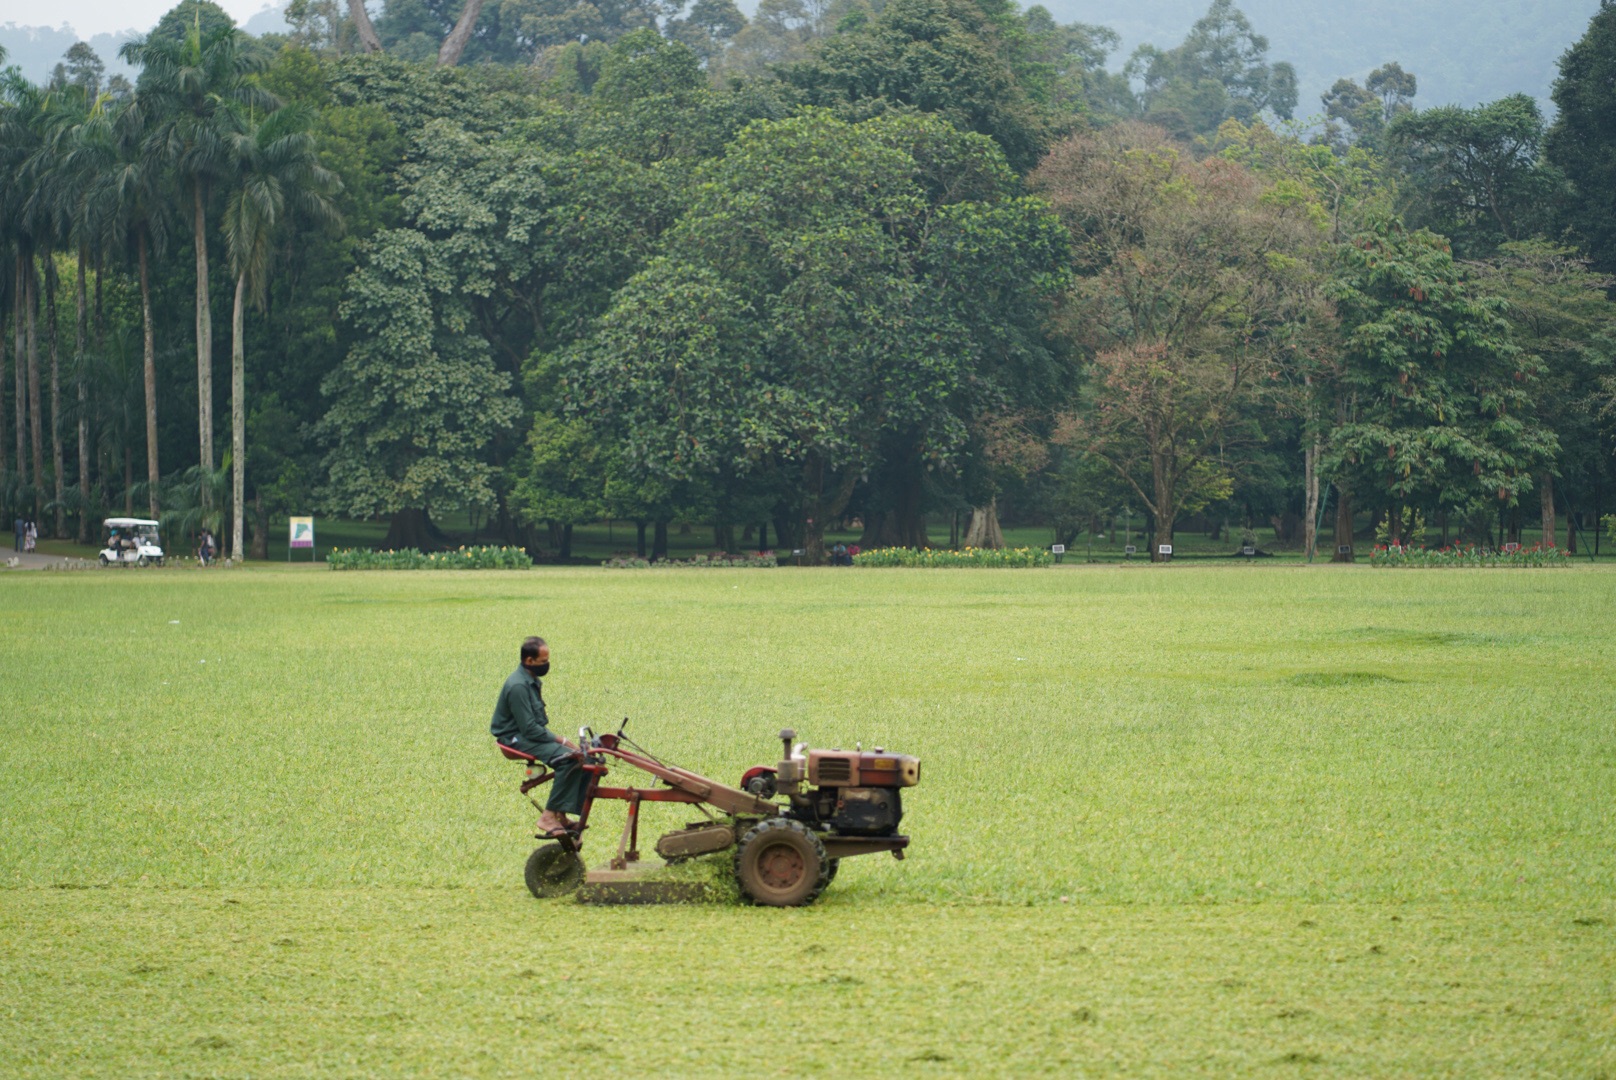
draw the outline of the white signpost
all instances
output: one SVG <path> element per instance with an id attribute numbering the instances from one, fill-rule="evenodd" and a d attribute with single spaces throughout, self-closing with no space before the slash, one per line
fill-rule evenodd
<path id="1" fill-rule="evenodd" d="M 293 549 L 306 548 L 311 551 L 311 562 L 315 560 L 315 542 L 314 519 L 311 515 L 306 517 L 289 517 L 289 536 L 288 561 L 291 561 L 291 553 Z"/>
<path id="2" fill-rule="evenodd" d="M 1173 546 L 1170 544 L 1159 544 L 1157 550 L 1159 561 L 1166 562 L 1170 561 L 1173 551 Z"/>

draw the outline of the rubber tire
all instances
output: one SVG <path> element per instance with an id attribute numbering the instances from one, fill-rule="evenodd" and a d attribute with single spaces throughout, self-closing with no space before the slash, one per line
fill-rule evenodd
<path id="1" fill-rule="evenodd" d="M 527 886 L 535 898 L 544 899 L 560 897 L 575 892 L 583 881 L 585 868 L 581 858 L 574 852 L 566 850 L 558 842 L 540 845 L 530 856 L 525 867 L 524 875 Z"/>
<path id="2" fill-rule="evenodd" d="M 109 565 L 110 561 L 106 555 L 103 553 L 98 556 L 101 567 L 105 567 Z"/>
<path id="3" fill-rule="evenodd" d="M 804 906 L 813 902 L 830 882 L 831 864 L 818 837 L 801 822 L 779 817 L 763 821 L 748 831 L 737 846 L 734 862 L 735 874 L 742 893 L 756 905 L 783 907 Z M 765 875 L 764 859 L 783 857 L 789 865 L 793 854 L 800 863 L 800 873 L 785 883 L 770 882 Z"/>
<path id="4" fill-rule="evenodd" d="M 828 860 L 829 866 L 827 880 L 827 885 L 835 879 L 839 870 L 840 858 L 832 858 Z"/>
<path id="5" fill-rule="evenodd" d="M 147 557 L 142 555 L 137 557 L 136 564 L 139 567 L 144 568 L 149 565 L 149 561 Z"/>

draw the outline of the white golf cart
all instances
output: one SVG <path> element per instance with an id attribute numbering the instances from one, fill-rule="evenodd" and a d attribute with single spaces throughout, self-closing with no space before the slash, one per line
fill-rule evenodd
<path id="1" fill-rule="evenodd" d="M 164 553 L 160 545 L 159 524 L 156 520 L 131 518 L 110 518 L 103 521 L 104 544 L 98 558 L 102 565 L 163 565 Z"/>

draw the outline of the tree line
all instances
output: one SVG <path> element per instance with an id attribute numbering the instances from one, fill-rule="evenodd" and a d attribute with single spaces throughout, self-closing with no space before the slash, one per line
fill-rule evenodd
<path id="1" fill-rule="evenodd" d="M 1312 554 L 1327 520 L 1339 559 L 1371 528 L 1391 542 L 1468 538 L 1499 545 L 1534 523 L 1547 543 L 1597 517 L 1611 473 L 1616 222 L 1616 7 L 1607 1 L 1562 60 L 1552 125 L 1525 94 L 1471 108 L 1417 108 L 1418 80 L 1394 61 L 1326 93 L 1316 122 L 1296 122 L 1296 78 L 1230 0 L 1216 0 L 1177 47 L 1139 49 L 1119 75 L 1105 68 L 1117 36 L 1003 0 L 765 0 L 749 21 L 726 0 L 691 5 L 398 0 L 372 23 L 358 1 L 297 0 L 290 35 L 249 38 L 208 0 L 187 0 L 122 52 L 140 76 L 114 82 L 92 51 L 75 45 L 46 86 L 7 71 L 0 114 L 4 262 L 0 333 L 0 469 L 7 506 L 84 541 L 106 511 L 141 509 L 184 531 L 212 527 L 236 554 L 266 554 L 270 520 L 305 510 L 390 521 L 389 545 L 442 545 L 444 518 L 469 514 L 477 533 L 568 558 L 573 525 L 607 519 L 634 522 L 640 554 L 664 554 L 671 522 L 710 522 L 716 546 L 800 547 L 820 559 L 826 529 L 859 521 L 865 544 L 926 545 L 928 521 L 950 520 L 950 543 L 995 546 L 1002 521 L 1047 523 L 1067 542 L 1127 509 L 1146 514 L 1154 548 L 1182 529 L 1268 523 Z"/>

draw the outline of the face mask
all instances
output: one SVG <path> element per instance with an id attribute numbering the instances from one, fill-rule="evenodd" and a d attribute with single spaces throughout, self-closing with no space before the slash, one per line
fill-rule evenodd
<path id="1" fill-rule="evenodd" d="M 528 670 L 533 676 L 541 678 L 547 675 L 550 669 L 550 663 L 548 661 L 535 665 L 529 665 Z"/>

